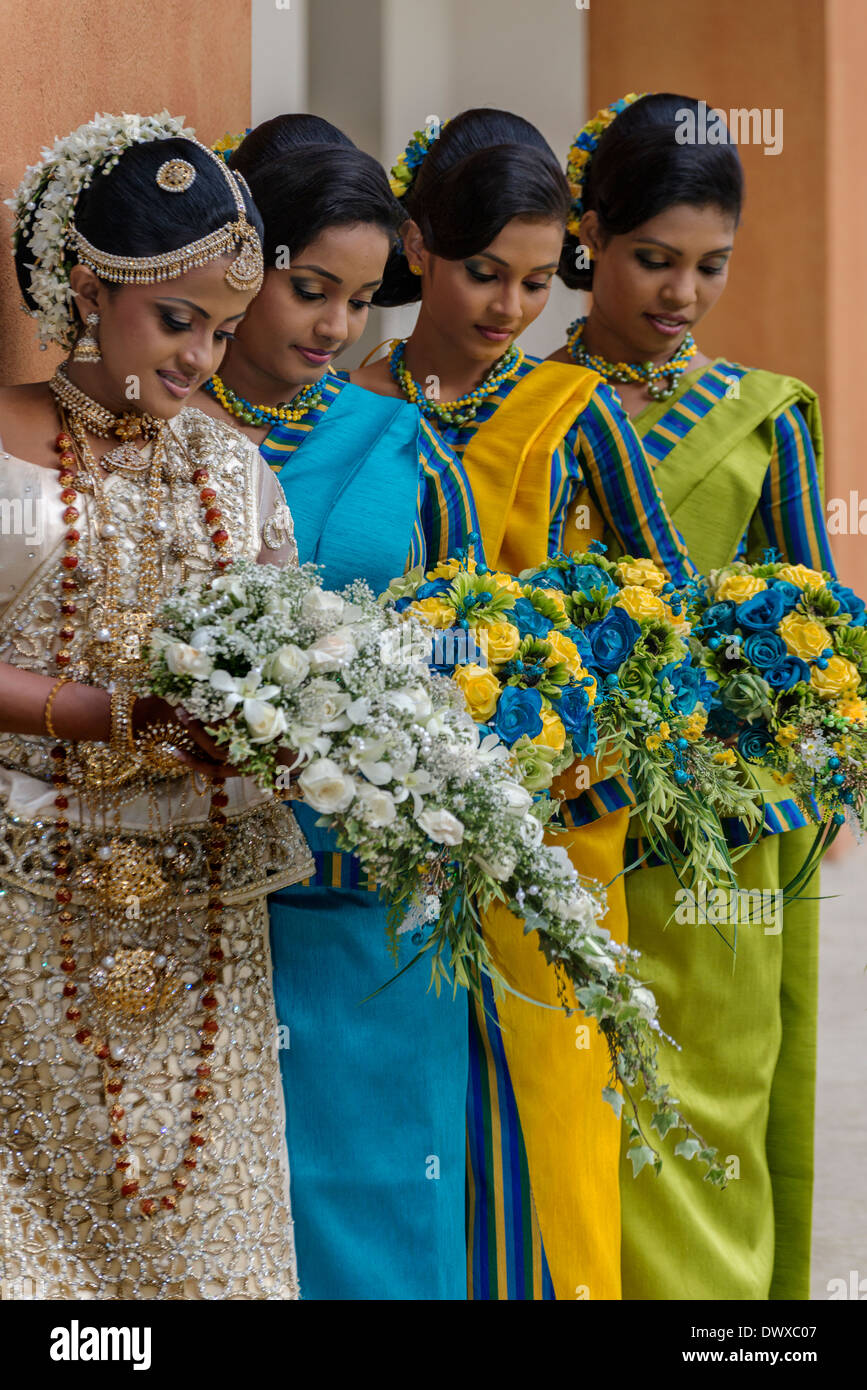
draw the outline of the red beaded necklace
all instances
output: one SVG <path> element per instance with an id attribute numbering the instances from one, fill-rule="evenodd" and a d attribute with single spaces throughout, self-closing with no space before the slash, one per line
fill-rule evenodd
<path id="1" fill-rule="evenodd" d="M 222 945 L 224 904 L 221 894 L 225 856 L 228 797 L 223 776 L 214 776 L 208 818 L 210 835 L 207 853 L 209 891 L 205 929 L 208 940 L 208 963 L 203 972 L 198 1054 L 190 1115 L 191 1127 L 186 1151 L 171 1180 L 173 1191 L 141 1196 L 139 1179 L 130 1173 L 133 1160 L 123 1123 L 126 1113 L 120 1101 L 124 1085 L 124 1058 L 113 1054 L 107 1039 L 96 1036 L 82 1021 L 82 1013 L 76 1002 L 79 991 L 73 977 L 79 967 L 74 953 L 72 891 L 67 882 L 72 871 L 72 844 L 69 838 L 69 749 L 59 742 L 52 748 L 55 821 L 54 874 L 59 883 L 55 891 L 62 957 L 60 967 L 65 976 L 62 995 L 68 1002 L 66 1017 L 71 1024 L 80 1025 L 74 1035 L 77 1043 L 95 1054 L 103 1064 L 103 1084 L 110 1125 L 109 1140 L 116 1152 L 114 1167 L 121 1177 L 121 1195 L 138 1199 L 138 1211 L 149 1218 L 159 1210 L 172 1211 L 186 1189 L 206 1143 L 204 1106 L 213 1099 L 211 1060 L 219 1027 L 216 1015 L 218 1001 L 213 991 L 225 956 Z M 75 636 L 78 548 L 81 537 L 74 524 L 79 518 L 78 462 L 71 434 L 63 429 L 56 439 L 64 523 L 67 527 L 61 561 L 61 626 L 58 633 L 61 644 L 54 661 L 62 671 L 73 659 L 69 646 Z M 199 467 L 194 470 L 192 480 L 200 488 L 199 499 L 207 528 L 223 520 L 207 468 Z M 223 571 L 231 561 L 227 553 L 230 540 L 228 532 L 220 525 L 209 535 L 216 552 L 215 567 Z"/>

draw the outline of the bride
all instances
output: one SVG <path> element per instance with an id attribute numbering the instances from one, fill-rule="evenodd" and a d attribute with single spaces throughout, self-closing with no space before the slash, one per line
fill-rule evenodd
<path id="1" fill-rule="evenodd" d="M 218 367 L 225 345 L 262 282 L 261 224 L 244 183 L 165 112 L 157 117 L 100 117 L 59 141 L 27 175 L 13 201 L 18 282 L 43 339 L 72 351 L 50 381 L 0 390 L 0 696 L 0 1289 L 46 1299 L 289 1299 L 298 1298 L 264 895 L 309 875 L 310 855 L 290 812 L 229 769 L 203 729 L 155 697 L 138 697 L 154 613 L 171 589 L 195 572 L 220 572 L 233 557 L 296 564 L 292 524 L 278 485 L 250 440 L 183 404 Z"/>

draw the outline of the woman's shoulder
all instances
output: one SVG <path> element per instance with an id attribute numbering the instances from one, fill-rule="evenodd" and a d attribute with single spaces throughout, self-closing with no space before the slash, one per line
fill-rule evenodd
<path id="1" fill-rule="evenodd" d="M 260 459 L 258 446 L 249 438 L 231 425 L 206 413 L 197 406 L 186 406 L 168 422 L 169 430 L 193 459 L 208 457 L 212 463 L 226 457 L 247 462 Z"/>

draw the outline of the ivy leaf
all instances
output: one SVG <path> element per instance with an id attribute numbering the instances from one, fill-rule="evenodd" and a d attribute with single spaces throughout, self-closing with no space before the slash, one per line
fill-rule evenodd
<path id="1" fill-rule="evenodd" d="M 694 1138 L 687 1138 L 676 1145 L 674 1152 L 676 1156 L 682 1157 L 690 1161 L 699 1151 L 701 1147 L 700 1142 Z"/>
<path id="2" fill-rule="evenodd" d="M 609 1087 L 605 1087 L 602 1091 L 602 1099 L 611 1106 L 616 1116 L 620 1118 L 624 1101 L 621 1093 Z"/>
<path id="3" fill-rule="evenodd" d="M 659 1134 L 661 1138 L 664 1138 L 671 1128 L 677 1126 L 678 1120 L 676 1114 L 666 1111 L 658 1111 L 652 1117 L 651 1122 L 651 1126 Z"/>
<path id="4" fill-rule="evenodd" d="M 627 1150 L 627 1154 L 633 1166 L 633 1176 L 637 1177 L 642 1168 L 648 1164 L 655 1164 L 656 1156 L 653 1149 L 646 1145 L 637 1145 Z"/>

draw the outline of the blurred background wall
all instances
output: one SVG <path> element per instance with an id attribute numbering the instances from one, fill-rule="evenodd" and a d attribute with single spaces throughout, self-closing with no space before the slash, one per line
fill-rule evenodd
<path id="1" fill-rule="evenodd" d="M 61 4 L 54 0 L 0 0 L 2 47 L 0 94 L 0 199 L 8 198 L 21 180 L 26 166 L 38 161 L 41 149 L 100 112 L 154 113 L 166 109 L 185 118 L 208 143 L 228 129 L 244 129 L 250 111 L 251 0 L 210 0 L 192 5 L 179 0 L 83 0 Z M 20 310 L 20 298 L 8 248 L 11 223 L 9 208 L 0 206 L 0 383 L 42 379 L 52 371 L 59 353 L 38 351 L 34 326 Z"/>

